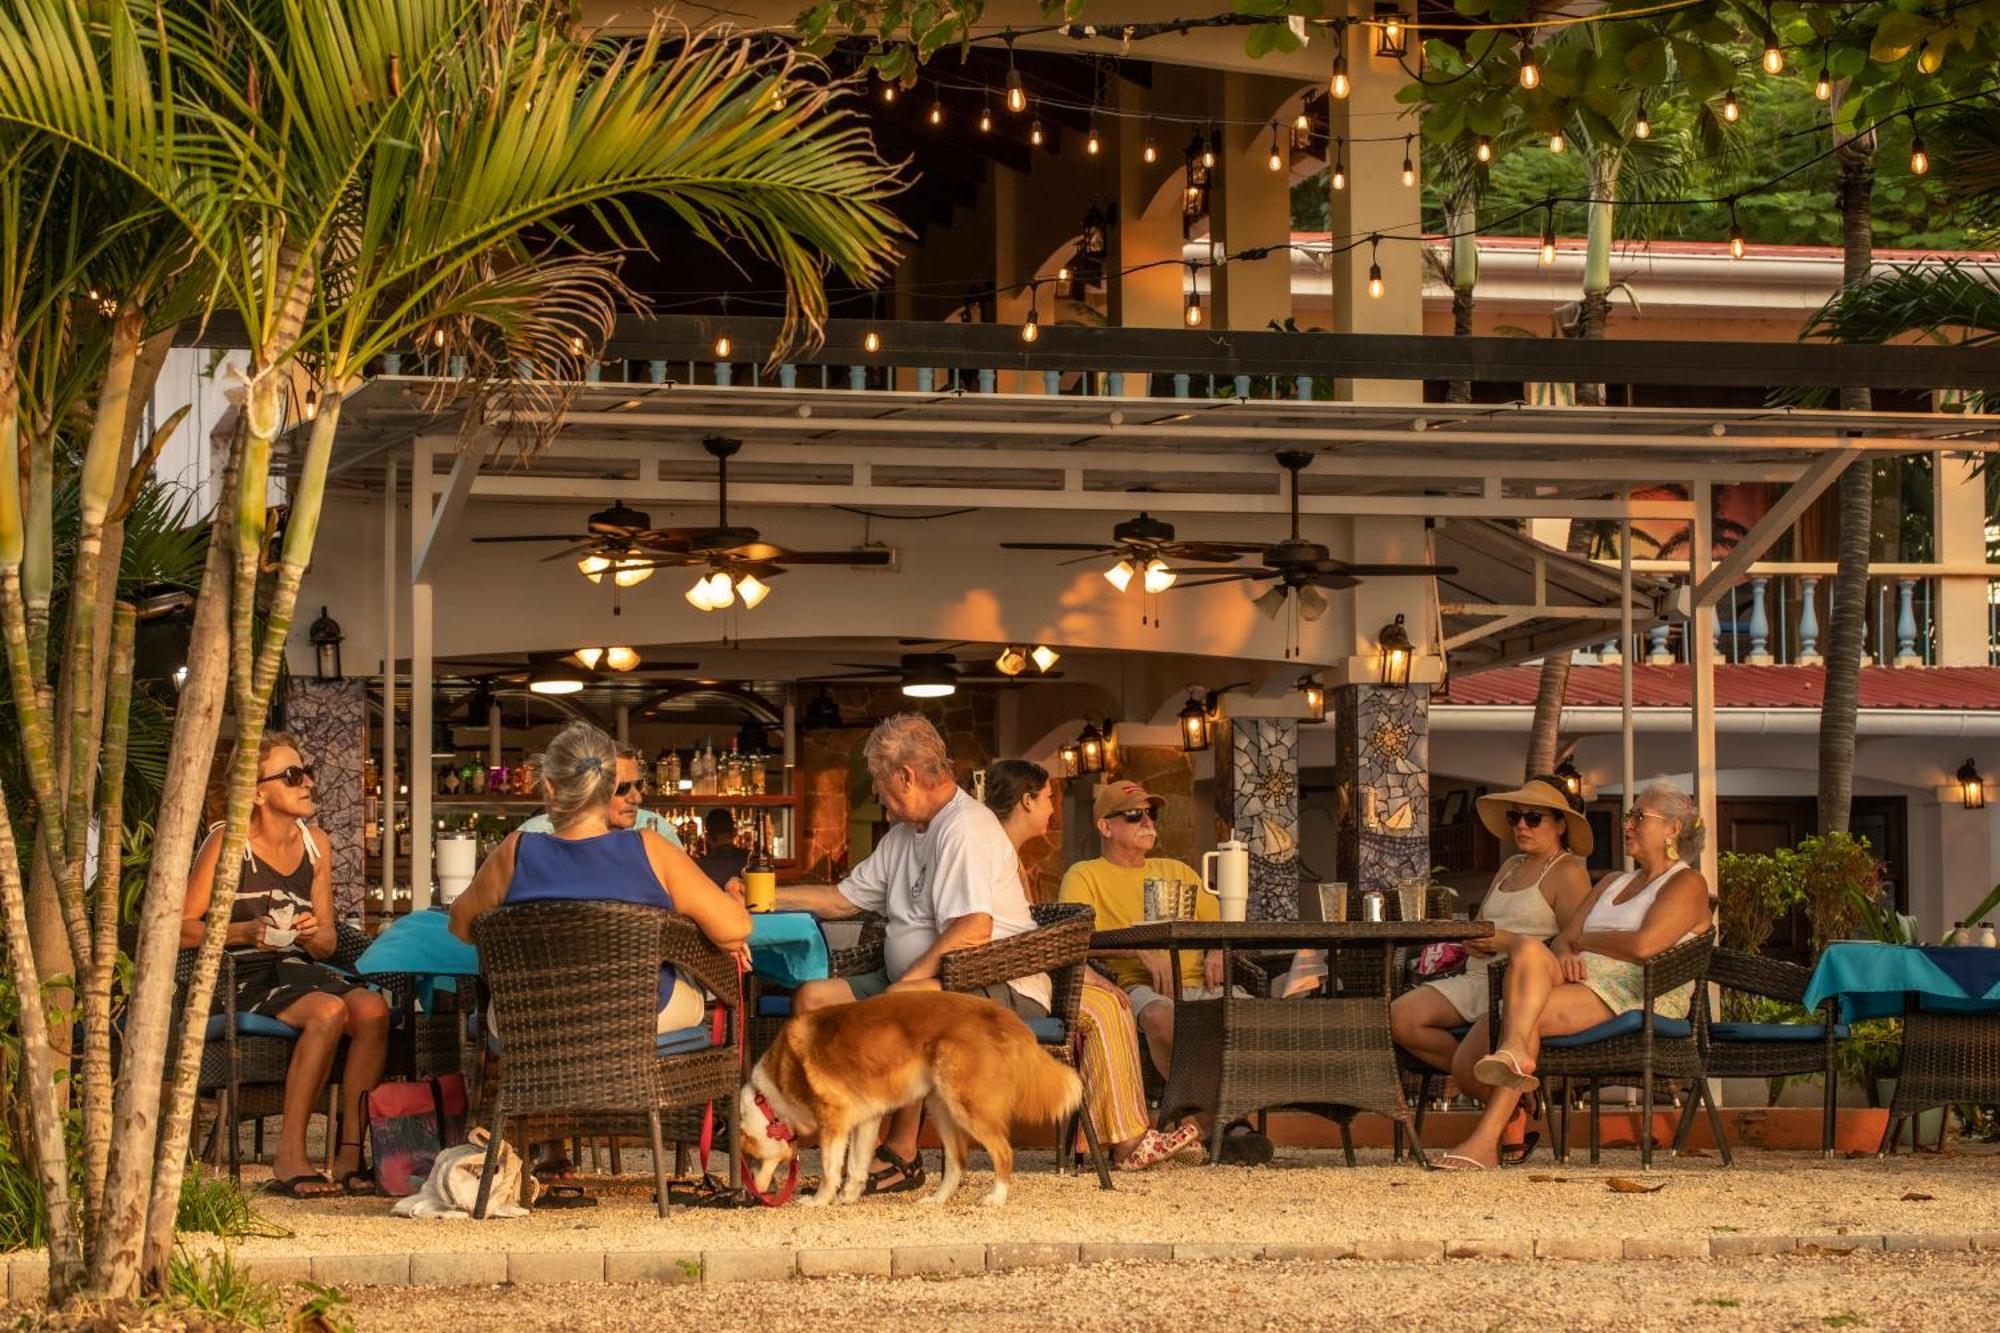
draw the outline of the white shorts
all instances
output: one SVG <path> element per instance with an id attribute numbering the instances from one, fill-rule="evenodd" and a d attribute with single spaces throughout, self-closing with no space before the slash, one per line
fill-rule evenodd
<path id="1" fill-rule="evenodd" d="M 1155 990 L 1149 983 L 1137 983 L 1126 990 L 1135 1017 L 1156 1003 L 1173 1003 L 1172 997 Z M 1221 987 L 1184 987 L 1182 991 L 1182 999 L 1189 1001 L 1212 1000 L 1222 998 Z M 1237 998 L 1249 998 L 1249 993 L 1241 987 L 1231 987 L 1231 993 Z"/>

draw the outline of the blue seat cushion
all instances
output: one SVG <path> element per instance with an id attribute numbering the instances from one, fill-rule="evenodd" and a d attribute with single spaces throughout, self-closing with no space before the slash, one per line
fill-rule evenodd
<path id="1" fill-rule="evenodd" d="M 792 996 L 788 994 L 782 995 L 764 995 L 759 997 L 756 1012 L 759 1017 L 789 1017 L 792 1012 Z"/>
<path id="2" fill-rule="evenodd" d="M 1067 1039 L 1067 1027 L 1062 1019 L 1053 1016 L 1027 1020 L 1027 1025 L 1039 1043 L 1050 1044 L 1061 1042 Z"/>
<path id="3" fill-rule="evenodd" d="M 299 1035 L 298 1030 L 274 1018 L 255 1013 L 238 1013 L 236 1020 L 236 1029 L 239 1036 L 269 1037 L 290 1041 Z M 204 1042 L 220 1041 L 225 1037 L 226 1015 L 219 1013 L 210 1015 L 205 1026 Z"/>
<path id="4" fill-rule="evenodd" d="M 1573 1048 L 1587 1046 L 1615 1038 L 1639 1033 L 1642 1028 L 1642 1013 L 1632 1009 L 1578 1033 L 1542 1038 L 1542 1046 L 1552 1048 Z M 1688 1020 L 1655 1017 L 1654 1032 L 1657 1038 L 1684 1039 L 1692 1033 Z"/>
<path id="5" fill-rule="evenodd" d="M 1825 1035 L 1825 1025 L 1818 1023 L 1783 1023 L 1723 1022 L 1710 1025 L 1712 1040 L 1719 1042 L 1821 1042 Z M 1847 1039 L 1850 1030 L 1846 1023 L 1835 1024 L 1834 1035 L 1836 1039 Z"/>
<path id="6" fill-rule="evenodd" d="M 1470 1033 L 1472 1025 L 1468 1023 L 1466 1024 L 1458 1024 L 1448 1029 L 1451 1035 L 1456 1039 L 1461 1040 Z"/>
<path id="7" fill-rule="evenodd" d="M 671 1031 L 657 1035 L 654 1053 L 661 1056 L 683 1054 L 707 1048 L 712 1045 L 711 1029 L 707 1023 Z"/>

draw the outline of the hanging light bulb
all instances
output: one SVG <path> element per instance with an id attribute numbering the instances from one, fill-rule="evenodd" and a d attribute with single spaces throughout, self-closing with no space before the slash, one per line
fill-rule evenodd
<path id="1" fill-rule="evenodd" d="M 1519 81 L 1522 88 L 1526 90 L 1535 90 L 1541 82 L 1541 73 L 1530 37 L 1524 33 L 1521 39 Z"/>
<path id="2" fill-rule="evenodd" d="M 1154 138 L 1149 136 L 1145 139 L 1142 154 L 1142 159 L 1147 165 L 1155 164 L 1158 159 L 1158 151 Z"/>
<path id="3" fill-rule="evenodd" d="M 929 123 L 933 127 L 941 127 L 944 119 L 941 104 L 934 98 L 930 106 L 927 118 Z"/>
<path id="4" fill-rule="evenodd" d="M 612 567 L 612 560 L 601 554 L 591 554 L 577 561 L 577 569 L 592 583 L 600 583 L 604 573 Z"/>
<path id="5" fill-rule="evenodd" d="M 1345 52 L 1346 25 L 1344 19 L 1335 30 L 1335 51 L 1329 87 L 1331 97 L 1336 100 L 1345 100 L 1351 95 L 1351 84 Z"/>
<path id="6" fill-rule="evenodd" d="M 1203 321 L 1203 311 L 1200 297 L 1198 292 L 1191 290 L 1186 295 L 1184 306 L 1184 321 L 1187 327 L 1193 328 L 1200 326 Z"/>
<path id="7" fill-rule="evenodd" d="M 897 100 L 898 92 L 896 84 L 892 81 L 884 81 L 882 88 L 882 99 L 885 104 L 892 104 Z"/>
<path id="8" fill-rule="evenodd" d="M 1722 107 L 1722 115 L 1725 121 L 1735 124 L 1741 117 L 1741 108 L 1734 87 L 1726 91 Z"/>
<path id="9" fill-rule="evenodd" d="M 1130 559 L 1122 559 L 1104 572 L 1104 578 L 1108 581 L 1121 593 L 1126 591 L 1138 570 Z"/>
<path id="10" fill-rule="evenodd" d="M 433 345 L 440 348 L 444 345 L 446 336 L 443 327 L 440 326 L 433 330 Z"/>
<path id="11" fill-rule="evenodd" d="M 1093 123 L 1089 131 L 1085 147 L 1088 155 L 1096 156 L 1101 153 L 1102 145 L 1098 130 Z"/>
<path id="12" fill-rule="evenodd" d="M 733 341 L 727 332 L 722 332 L 716 338 L 714 344 L 714 354 L 718 360 L 728 360 L 733 350 Z"/>
<path id="13" fill-rule="evenodd" d="M 1178 576 L 1162 559 L 1154 558 L 1148 562 L 1144 569 L 1143 588 L 1146 593 L 1153 594 L 1162 593 L 1175 585 Z"/>
<path id="14" fill-rule="evenodd" d="M 319 398 L 316 389 L 308 388 L 303 395 L 302 411 L 305 420 L 310 421 L 316 419 L 319 406 Z"/>
<path id="15" fill-rule="evenodd" d="M 1633 129 L 1634 137 L 1641 140 L 1651 138 L 1651 124 L 1642 98 L 1638 103 Z"/>
<path id="16" fill-rule="evenodd" d="M 1551 132 L 1549 143 L 1549 150 L 1555 154 L 1562 154 L 1566 148 L 1566 138 L 1561 129 L 1559 128 Z"/>
<path id="17" fill-rule="evenodd" d="M 1059 265 L 1056 275 L 1056 279 L 1058 283 L 1067 283 L 1071 281 L 1073 275 L 1069 266 L 1066 262 Z"/>
<path id="18" fill-rule="evenodd" d="M 1271 134 L 1267 165 L 1272 172 L 1280 172 L 1283 168 L 1284 164 L 1278 141 L 1278 128 L 1275 120 L 1271 125 Z"/>
<path id="19" fill-rule="evenodd" d="M 1830 101 L 1833 89 L 1831 76 L 1829 67 L 1825 64 L 1823 56 L 1823 62 L 1816 79 L 1814 87 L 1814 95 L 1816 99 L 1822 102 Z"/>
<path id="20" fill-rule="evenodd" d="M 1029 311 L 1021 330 L 1022 342 L 1033 343 L 1038 339 L 1040 331 L 1038 310 L 1036 303 L 1036 290 L 1031 286 L 1031 301 Z"/>
<path id="21" fill-rule="evenodd" d="M 981 113 L 978 122 L 978 127 L 981 133 L 989 133 L 992 128 L 992 116 L 990 105 L 982 105 Z"/>
<path id="22" fill-rule="evenodd" d="M 1778 44 L 1774 33 L 1767 41 L 1762 54 L 1762 67 L 1767 74 L 1775 76 L 1782 73 L 1785 65 L 1784 53 Z"/>
<path id="23" fill-rule="evenodd" d="M 1735 200 L 1729 200 L 1730 224 L 1728 240 L 1732 260 L 1744 259 L 1747 249 L 1746 239 L 1736 214 Z"/>
<path id="24" fill-rule="evenodd" d="M 1215 168 L 1218 158 L 1219 133 L 1212 128 L 1203 146 L 1200 158 L 1203 167 L 1210 170 Z"/>
<path id="25" fill-rule="evenodd" d="M 1371 263 L 1368 276 L 1367 287 L 1368 294 L 1371 298 L 1379 299 L 1385 294 L 1385 285 L 1379 263 Z"/>
<path id="26" fill-rule="evenodd" d="M 746 573 L 734 584 L 734 592 L 741 598 L 746 609 L 755 609 L 769 595 L 770 587 L 751 573 Z"/>
<path id="27" fill-rule="evenodd" d="M 1332 188 L 1337 191 L 1345 190 L 1347 183 L 1347 174 L 1344 158 L 1344 137 L 1336 137 L 1335 159 L 1331 175 Z"/>
<path id="28" fill-rule="evenodd" d="M 864 350 L 871 354 L 879 352 L 881 348 L 882 342 L 879 332 L 871 327 L 865 331 L 863 342 Z"/>
<path id="29" fill-rule="evenodd" d="M 1406 187 L 1415 187 L 1417 179 L 1413 155 L 1412 141 L 1414 136 L 1406 135 L 1405 154 L 1401 168 L 1401 184 Z"/>
<path id="30" fill-rule="evenodd" d="M 1028 103 L 1021 77 L 1013 62 L 1012 48 L 1010 44 L 1009 53 L 1009 65 L 1006 81 L 1006 105 L 1011 112 L 1018 114 L 1025 110 Z"/>
<path id="31" fill-rule="evenodd" d="M 1037 645 L 1029 655 L 1040 674 L 1047 674 L 1060 659 L 1060 653 L 1046 645 Z"/>
<path id="32" fill-rule="evenodd" d="M 1031 123 L 1029 138 L 1032 146 L 1040 146 L 1044 143 L 1045 135 L 1038 115 Z"/>
<path id="33" fill-rule="evenodd" d="M 1910 172 L 1915 175 L 1925 175 L 1929 171 L 1930 163 L 1922 135 L 1917 132 L 1913 120 L 1910 165 Z"/>
<path id="34" fill-rule="evenodd" d="M 1476 159 L 1483 164 L 1488 164 L 1493 161 L 1495 153 L 1493 141 L 1489 136 L 1482 135 L 1478 139 L 1475 150 Z"/>
<path id="35" fill-rule="evenodd" d="M 1557 246 L 1553 213 L 1553 202 L 1551 201 L 1545 219 L 1545 223 L 1542 235 L 1540 254 L 1540 262 L 1545 267 L 1554 264 L 1557 254 Z"/>

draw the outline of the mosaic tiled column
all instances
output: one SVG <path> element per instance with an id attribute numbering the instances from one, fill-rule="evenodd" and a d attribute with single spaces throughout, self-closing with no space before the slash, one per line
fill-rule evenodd
<path id="1" fill-rule="evenodd" d="M 1340 877 L 1356 890 L 1392 890 L 1400 880 L 1428 876 L 1430 867 L 1428 740 L 1428 687 L 1343 686 L 1334 691 Z"/>
<path id="2" fill-rule="evenodd" d="M 1250 918 L 1254 920 L 1293 920 L 1298 918 L 1298 723 L 1289 719 L 1244 718 L 1220 723 L 1215 733 L 1217 837 L 1232 835 L 1247 843 L 1250 855 Z"/>
<path id="3" fill-rule="evenodd" d="M 315 766 L 316 824 L 327 833 L 331 845 L 336 916 L 361 911 L 366 891 L 362 833 L 363 799 L 362 773 L 366 739 L 365 682 L 355 679 L 324 681 L 294 677 L 289 680 L 286 698 L 286 723 L 307 761 Z"/>

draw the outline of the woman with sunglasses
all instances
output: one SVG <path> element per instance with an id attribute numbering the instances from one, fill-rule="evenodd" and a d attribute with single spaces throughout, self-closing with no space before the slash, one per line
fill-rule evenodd
<path id="1" fill-rule="evenodd" d="M 382 996 L 325 963 L 336 948 L 329 840 L 308 822 L 316 812 L 313 769 L 287 734 L 267 731 L 259 746 L 260 759 L 240 879 L 224 941 L 236 964 L 236 1012 L 272 1018 L 298 1031 L 287 1069 L 282 1118 L 270 1190 L 299 1199 L 375 1192 L 372 1176 L 361 1168 L 361 1098 L 379 1081 L 385 1059 L 388 1010 Z M 310 1169 L 305 1132 L 344 1038 L 349 1050 L 340 1078 L 342 1102 L 334 1181 Z M 198 853 L 184 908 L 180 945 L 187 949 L 201 944 L 223 841 L 222 825 L 216 825 Z"/>
<path id="2" fill-rule="evenodd" d="M 1467 943 L 1467 966 L 1459 974 L 1428 981 L 1398 996 L 1390 1008 L 1391 1033 L 1397 1043 L 1434 1068 L 1457 1075 L 1460 1088 L 1475 1096 L 1485 1087 L 1470 1078 L 1471 1062 L 1487 1052 L 1483 1041 L 1474 1046 L 1467 1028 L 1479 1033 L 1489 1008 L 1489 967 L 1492 958 L 1513 952 L 1528 941 L 1545 942 L 1558 936 L 1581 910 L 1592 889 L 1585 864 L 1594 844 L 1591 829 L 1581 810 L 1556 776 L 1536 775 L 1516 790 L 1481 796 L 1476 804 L 1482 824 L 1516 852 L 1499 868 L 1475 917 L 1494 923 L 1492 937 Z M 1507 1127 L 1500 1162 L 1509 1166 L 1525 1161 L 1534 1146 L 1524 1107 Z"/>
<path id="3" fill-rule="evenodd" d="M 1706 834 L 1691 796 L 1676 785 L 1658 780 L 1639 793 L 1624 819 L 1624 849 L 1637 868 L 1605 876 L 1573 921 L 1549 945 L 1531 941 L 1513 950 L 1506 975 L 1499 1042 L 1489 1054 L 1478 1054 L 1466 1078 L 1488 1106 L 1471 1135 L 1436 1164 L 1446 1169 L 1477 1170 L 1495 1164 L 1502 1131 L 1523 1095 L 1539 1087 L 1535 1072 L 1543 1038 L 1581 1032 L 1642 1005 L 1642 963 L 1713 927 L 1710 887 L 1692 863 L 1699 859 Z M 1685 1018 L 1692 1000 L 1693 983 L 1655 999 L 1655 1014 L 1669 1018 Z M 1468 1035 L 1466 1055 L 1482 1050 L 1488 1033 L 1482 1023 Z"/>

